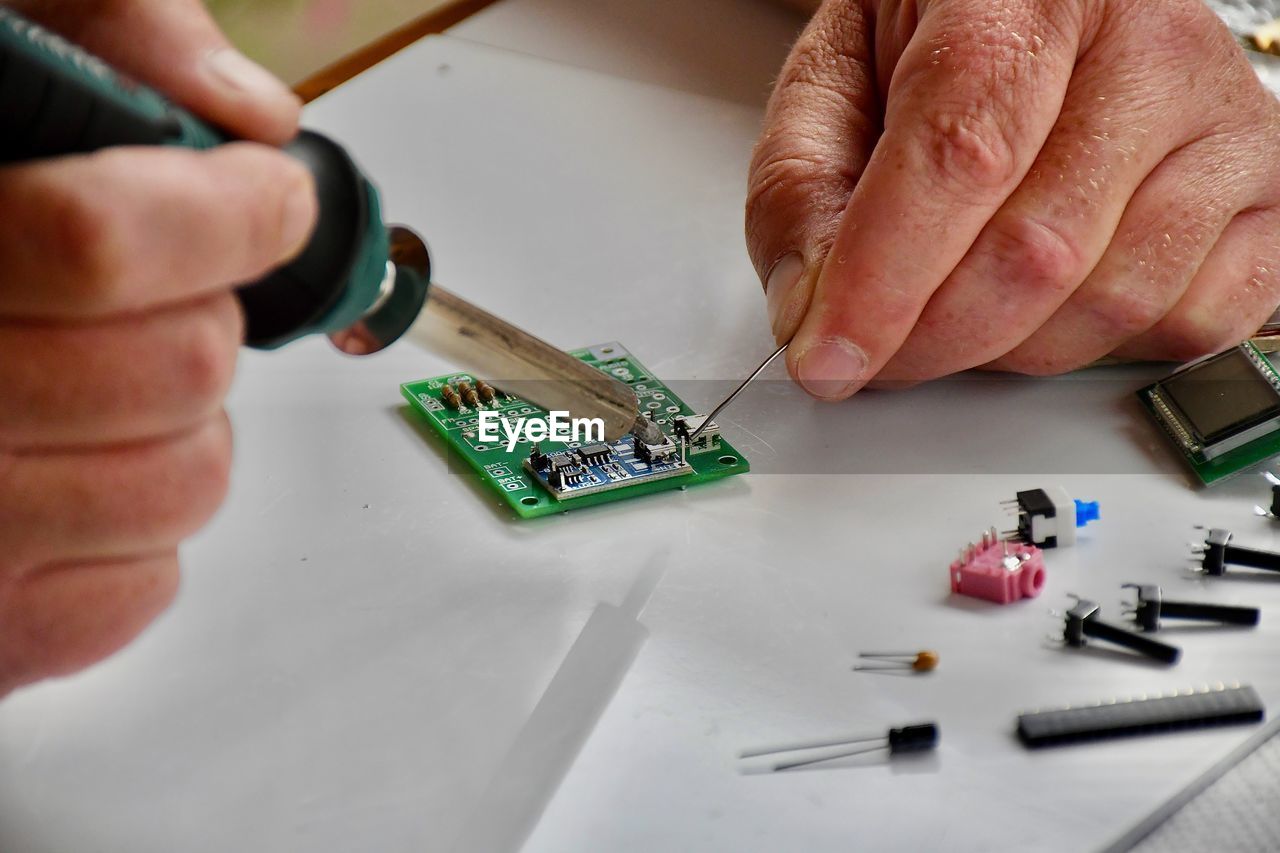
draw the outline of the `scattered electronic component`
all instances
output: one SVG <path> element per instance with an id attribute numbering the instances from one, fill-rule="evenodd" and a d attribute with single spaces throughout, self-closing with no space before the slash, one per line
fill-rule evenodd
<path id="1" fill-rule="evenodd" d="M 1036 489 L 1017 492 L 1014 499 L 1003 502 L 1007 510 L 1017 513 L 1017 529 L 1005 531 L 1005 535 L 1045 549 L 1076 544 L 1076 530 L 1099 519 L 1099 504 L 1095 501 L 1073 500 L 1061 486 L 1053 486 L 1046 489 Z"/>
<path id="2" fill-rule="evenodd" d="M 1136 590 L 1136 603 L 1129 613 L 1143 631 L 1152 632 L 1159 630 L 1161 619 L 1169 619 L 1203 621 L 1239 626 L 1257 626 L 1261 611 L 1257 608 L 1206 603 L 1178 601 L 1163 599 L 1161 589 L 1158 585 L 1141 584 L 1126 584 L 1122 587 Z"/>
<path id="3" fill-rule="evenodd" d="M 1259 722 L 1265 717 L 1265 706 L 1253 687 L 1217 685 L 1206 690 L 1181 692 L 1170 695 L 1118 701 L 1113 700 L 1091 705 L 1026 713 L 1018 717 L 1017 734 L 1024 745 L 1033 748 L 1112 737 L 1158 733 L 1171 730 Z"/>
<path id="4" fill-rule="evenodd" d="M 1065 614 L 1065 623 L 1062 639 L 1070 647 L 1084 647 L 1090 638 L 1107 642 L 1124 647 L 1139 654 L 1169 665 L 1175 664 L 1179 660 L 1181 652 L 1179 648 L 1138 634 L 1121 627 L 1102 621 L 1099 617 L 1100 609 L 1097 603 L 1072 596 L 1076 604 Z"/>
<path id="5" fill-rule="evenodd" d="M 501 381 L 487 382 L 461 373 L 403 384 L 400 389 L 412 408 L 444 442 L 452 459 L 460 459 L 475 473 L 487 489 L 497 494 L 519 517 L 530 518 L 666 490 L 678 489 L 749 471 L 749 462 L 722 437 L 716 453 L 701 453 L 682 458 L 680 444 L 673 439 L 675 416 L 692 417 L 694 413 L 620 344 L 609 343 L 573 352 L 573 356 L 631 386 L 642 400 L 660 402 L 661 409 L 638 421 L 652 426 L 642 437 L 633 433 L 614 441 L 561 441 L 521 431 L 510 446 L 511 436 L 503 432 L 499 441 L 482 440 L 481 419 L 497 419 L 514 431 L 521 420 L 546 422 L 550 414 L 535 405 L 501 390 Z"/>
<path id="6" fill-rule="evenodd" d="M 1199 479 L 1208 486 L 1280 453 L 1280 376 L 1257 347 L 1247 341 L 1234 348 L 1184 366 L 1170 376 L 1137 392 L 1140 400 L 1174 442 Z"/>
<path id="7" fill-rule="evenodd" d="M 939 665 L 939 656 L 937 652 L 930 650 L 922 650 L 914 653 L 885 653 L 881 652 L 865 653 L 859 653 L 858 658 L 882 662 L 883 663 L 863 664 L 855 665 L 852 670 L 870 672 L 910 670 L 919 673 L 932 672 Z"/>
<path id="8" fill-rule="evenodd" d="M 1269 484 L 1271 495 L 1270 503 L 1268 508 L 1264 508 L 1260 506 L 1255 506 L 1254 510 L 1256 515 L 1275 519 L 1280 518 L 1280 477 L 1278 477 L 1270 471 L 1265 471 L 1263 476 Z"/>
<path id="9" fill-rule="evenodd" d="M 865 744 L 857 749 L 780 763 L 773 767 L 776 772 L 887 749 L 891 756 L 929 751 L 936 747 L 940 736 L 937 722 L 926 722 L 889 729 L 887 734 L 801 743 L 779 748 L 774 748 L 743 753 L 740 758 L 750 758 L 792 752 L 803 752 L 856 744 Z"/>
<path id="10" fill-rule="evenodd" d="M 1209 576 L 1223 576 L 1228 566 L 1246 567 L 1280 572 L 1280 553 L 1272 552 L 1230 544 L 1233 536 L 1229 530 L 1213 528 L 1208 530 L 1202 543 L 1192 543 L 1192 561 L 1198 565 L 1200 571 Z"/>
<path id="11" fill-rule="evenodd" d="M 1038 596 L 1044 587 L 1046 576 L 1042 552 L 1035 545 L 1001 540 L 994 527 L 983 532 L 979 544 L 969 543 L 948 567 L 952 592 L 984 599 L 1003 604 Z"/>

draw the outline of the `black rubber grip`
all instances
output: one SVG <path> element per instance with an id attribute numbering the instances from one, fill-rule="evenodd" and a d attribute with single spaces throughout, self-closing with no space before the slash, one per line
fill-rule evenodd
<path id="1" fill-rule="evenodd" d="M 320 214 L 311 238 L 301 254 L 286 266 L 276 269 L 260 280 L 238 291 L 246 316 L 246 342 L 251 346 L 273 346 L 289 338 L 296 329 L 309 327 L 330 311 L 343 294 L 347 279 L 362 250 L 360 240 L 369 225 L 368 187 L 357 167 L 343 148 L 320 134 L 304 130 L 287 146 L 286 152 L 307 166 L 315 178 Z"/>
<path id="2" fill-rule="evenodd" d="M 87 153 L 110 147 L 171 145 L 194 149 L 210 149 L 228 140 L 222 132 L 171 103 L 159 93 L 118 74 L 100 60 L 58 36 L 35 25 L 0 5 L 0 164 Z M 320 134 L 303 131 L 284 150 L 309 168 L 314 177 L 319 204 L 319 218 L 309 241 L 294 261 L 237 290 L 246 314 L 246 341 L 250 346 L 275 347 L 312 332 L 326 332 L 349 324 L 375 302 L 386 273 L 387 251 L 376 191 L 343 148 Z M 420 303 L 422 290 L 409 288 L 404 295 L 417 294 Z M 401 318 L 416 309 L 411 305 Z"/>
<path id="3" fill-rule="evenodd" d="M 64 73 L 41 62 L 33 55 L 11 50 L 0 50 L 0 162 L 10 163 L 75 153 L 87 153 L 111 146 L 164 144 L 180 135 L 181 129 L 175 116 L 167 113 L 157 116 L 129 107 L 126 101 L 110 98 L 81 76 Z"/>

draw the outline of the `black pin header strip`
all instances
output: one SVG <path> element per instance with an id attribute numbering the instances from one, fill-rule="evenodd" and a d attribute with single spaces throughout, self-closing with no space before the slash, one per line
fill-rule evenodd
<path id="1" fill-rule="evenodd" d="M 1243 686 L 1162 697 L 1023 714 L 1018 719 L 1017 735 L 1026 747 L 1033 748 L 1097 739 L 1157 733 L 1172 730 L 1257 722 L 1265 717 L 1265 707 L 1253 687 Z"/>

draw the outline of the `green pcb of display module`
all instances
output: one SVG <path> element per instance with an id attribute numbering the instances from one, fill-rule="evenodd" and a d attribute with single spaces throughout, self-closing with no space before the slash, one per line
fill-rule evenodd
<path id="1" fill-rule="evenodd" d="M 1139 399 L 1176 445 L 1186 461 L 1204 484 L 1210 485 L 1280 454 L 1280 376 L 1264 354 L 1248 341 L 1229 350 L 1186 365 L 1168 377 L 1138 392 Z"/>
<path id="2" fill-rule="evenodd" d="M 446 445 L 478 475 L 482 484 L 499 496 L 521 518 L 531 518 L 711 481 L 750 470 L 747 459 L 722 438 L 717 424 L 709 424 L 692 444 L 686 440 L 704 421 L 621 345 L 613 342 L 572 352 L 575 357 L 629 385 L 636 393 L 641 409 L 662 429 L 663 442 L 650 445 L 632 434 L 611 442 L 584 436 L 585 440 L 531 440 L 520 424 L 546 423 L 550 413 L 469 374 L 454 374 L 402 384 L 402 395 Z M 500 430 L 493 429 L 496 420 L 506 423 Z"/>

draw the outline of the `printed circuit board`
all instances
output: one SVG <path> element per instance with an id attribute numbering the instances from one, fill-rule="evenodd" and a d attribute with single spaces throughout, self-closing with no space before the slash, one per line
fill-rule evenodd
<path id="1" fill-rule="evenodd" d="M 446 445 L 451 456 L 461 460 L 521 518 L 531 518 L 706 482 L 750 470 L 746 458 L 723 439 L 716 424 L 709 425 L 691 445 L 686 439 L 703 421 L 619 343 L 607 343 L 572 352 L 574 356 L 629 385 L 637 393 L 641 411 L 658 424 L 666 440 L 660 445 L 647 444 L 631 434 L 609 443 L 583 433 L 582 440 L 530 440 L 523 426 L 547 422 L 549 413 L 488 383 L 484 378 L 458 373 L 402 384 L 402 394 Z M 504 424 L 495 431 L 495 420 Z"/>

